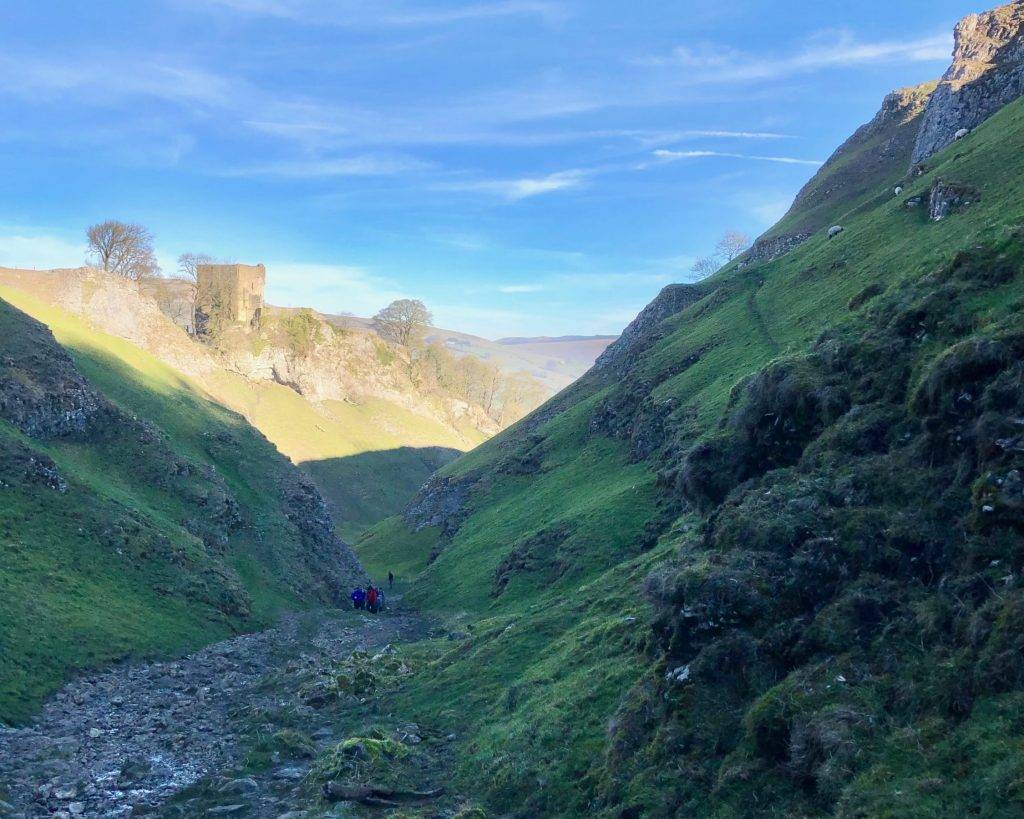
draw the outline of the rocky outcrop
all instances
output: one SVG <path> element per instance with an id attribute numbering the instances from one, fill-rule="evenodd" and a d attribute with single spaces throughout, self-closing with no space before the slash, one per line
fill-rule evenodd
<path id="1" fill-rule="evenodd" d="M 645 307 L 623 332 L 621 336 L 605 350 L 595 363 L 594 370 L 598 371 L 619 369 L 646 349 L 661 337 L 661 324 L 668 318 L 678 313 L 702 299 L 709 292 L 705 286 L 694 284 L 673 284 L 665 287 L 651 303 Z"/>
<path id="2" fill-rule="evenodd" d="M 76 368 L 69 355 L 56 342 L 47 326 L 18 313 L 5 302 L 0 302 L 0 328 L 10 331 L 0 362 L 0 417 L 33 438 L 46 438 L 83 432 L 94 417 L 109 408 L 104 400 L 94 392 Z"/>
<path id="3" fill-rule="evenodd" d="M 957 212 L 976 202 L 980 197 L 980 192 L 972 186 L 963 185 L 939 181 L 932 187 L 929 198 L 929 218 L 934 221 L 939 221 L 949 215 Z"/>
<path id="4" fill-rule="evenodd" d="M 449 538 L 454 535 L 462 521 L 468 513 L 466 507 L 471 491 L 479 479 L 475 473 L 455 476 L 434 475 L 404 510 L 403 516 L 405 523 L 415 533 L 427 528 L 438 527 L 444 536 Z"/>
<path id="5" fill-rule="evenodd" d="M 273 329 L 257 346 L 246 332 L 239 330 L 222 344 L 221 352 L 229 368 L 250 380 L 275 382 L 293 390 L 312 402 L 328 401 L 361 402 L 369 398 L 384 400 L 420 416 L 457 429 L 467 425 L 488 436 L 496 434 L 501 426 L 480 407 L 449 396 L 423 394 L 409 377 L 409 359 L 403 353 L 394 351 L 371 333 L 336 329 L 326 322 L 320 322 L 315 341 L 300 354 L 288 347 L 285 340 L 274 338 Z"/>
<path id="6" fill-rule="evenodd" d="M 739 263 L 741 267 L 760 262 L 769 262 L 781 257 L 797 247 L 811 237 L 812 233 L 808 231 L 769 237 L 763 237 L 757 240 L 749 251 Z"/>
<path id="7" fill-rule="evenodd" d="M 843 205 L 850 207 L 905 173 L 911 157 L 921 118 L 935 83 L 896 90 L 886 96 L 878 113 L 843 143 L 798 194 L 786 215 L 775 230 L 784 229 L 785 234 L 769 233 L 759 239 L 750 252 L 764 258 L 747 258 L 753 261 L 767 261 L 789 251 L 810 235 L 833 224 Z"/>
<path id="8" fill-rule="evenodd" d="M 344 601 L 350 588 L 358 583 L 366 582 L 368 577 L 350 547 L 337 536 L 332 518 L 324 499 L 315 485 L 304 473 L 296 469 L 291 470 L 282 477 L 280 488 L 285 516 L 297 529 L 304 549 L 301 558 L 309 567 L 312 574 L 321 577 L 328 596 L 338 602 Z"/>
<path id="9" fill-rule="evenodd" d="M 950 215 L 958 212 L 979 200 L 981 195 L 979 190 L 972 186 L 937 180 L 927 191 L 910 197 L 904 201 L 904 207 L 908 209 L 927 207 L 929 220 L 939 221 Z"/>
<path id="10" fill-rule="evenodd" d="M 953 142 L 959 129 L 974 129 L 1006 105 L 1024 94 L 1024 3 L 1017 1 L 982 14 L 969 15 L 956 26 L 953 62 L 929 100 L 914 147 L 912 162 L 919 163 Z"/>

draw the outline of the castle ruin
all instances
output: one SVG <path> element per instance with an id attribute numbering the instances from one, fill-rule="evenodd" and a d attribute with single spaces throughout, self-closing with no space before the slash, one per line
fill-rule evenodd
<path id="1" fill-rule="evenodd" d="M 202 264 L 197 266 L 197 280 L 195 322 L 195 332 L 199 335 L 211 333 L 233 324 L 243 324 L 256 328 L 259 324 L 264 304 L 263 298 L 266 276 L 265 265 L 227 264 Z"/>

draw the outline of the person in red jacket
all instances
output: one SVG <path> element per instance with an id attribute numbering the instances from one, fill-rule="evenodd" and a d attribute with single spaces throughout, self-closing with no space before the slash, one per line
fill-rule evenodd
<path id="1" fill-rule="evenodd" d="M 377 613 L 378 609 L 378 592 L 376 588 L 371 585 L 367 590 L 366 597 L 367 609 L 372 613 Z"/>

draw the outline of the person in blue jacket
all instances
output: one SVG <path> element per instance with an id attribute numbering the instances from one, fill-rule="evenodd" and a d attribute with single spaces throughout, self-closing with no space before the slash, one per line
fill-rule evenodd
<path id="1" fill-rule="evenodd" d="M 366 593 L 362 587 L 356 587 L 351 594 L 351 601 L 352 599 L 354 609 L 364 609 L 366 602 Z"/>

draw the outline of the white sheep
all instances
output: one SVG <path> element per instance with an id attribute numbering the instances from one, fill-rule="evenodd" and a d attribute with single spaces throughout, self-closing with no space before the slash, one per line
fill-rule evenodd
<path id="1" fill-rule="evenodd" d="M 904 189 L 902 186 L 896 186 L 894 190 L 894 195 L 897 196 L 901 195 Z"/>
<path id="2" fill-rule="evenodd" d="M 970 130 L 966 128 L 961 128 L 955 132 L 954 136 L 954 140 L 958 141 L 962 139 L 970 134 Z"/>
<path id="3" fill-rule="evenodd" d="M 844 231 L 844 227 L 837 225 L 831 226 L 828 231 L 828 238 L 831 239 L 838 235 Z"/>

